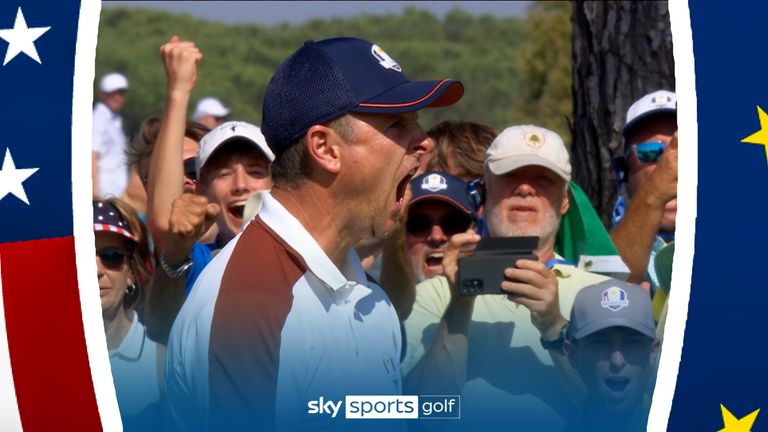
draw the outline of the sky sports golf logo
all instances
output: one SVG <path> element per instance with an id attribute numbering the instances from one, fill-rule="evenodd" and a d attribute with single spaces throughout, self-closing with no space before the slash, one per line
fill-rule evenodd
<path id="1" fill-rule="evenodd" d="M 347 395 L 344 401 L 326 399 L 322 396 L 317 400 L 309 401 L 307 413 L 313 415 L 329 415 L 333 418 L 337 417 L 343 406 L 346 419 L 428 419 L 432 418 L 455 419 L 460 418 L 461 397 L 457 395 L 411 396 L 378 396 L 374 395 L 356 396 Z"/>

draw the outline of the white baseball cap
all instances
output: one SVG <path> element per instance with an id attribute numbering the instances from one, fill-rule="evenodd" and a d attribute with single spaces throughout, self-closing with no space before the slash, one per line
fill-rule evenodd
<path id="1" fill-rule="evenodd" d="M 115 92 L 121 90 L 127 90 L 129 87 L 127 78 L 122 74 L 117 72 L 113 72 L 103 76 L 100 82 L 100 90 L 105 93 L 110 93 Z"/>
<path id="2" fill-rule="evenodd" d="M 200 147 L 195 162 L 196 172 L 199 179 L 201 169 L 210 158 L 212 154 L 224 144 L 234 139 L 243 139 L 254 144 L 268 159 L 270 163 L 274 161 L 274 154 L 268 146 L 260 128 L 252 124 L 240 121 L 230 121 L 222 124 L 208 132 L 199 142 Z"/>
<path id="3" fill-rule="evenodd" d="M 509 127 L 503 130 L 494 140 L 486 153 L 486 163 L 490 171 L 496 175 L 502 175 L 522 167 L 532 165 L 542 166 L 551 170 L 568 182 L 571 177 L 571 168 L 568 151 L 559 135 L 552 131 L 535 125 L 522 125 Z"/>
<path id="4" fill-rule="evenodd" d="M 211 97 L 207 97 L 202 99 L 198 102 L 194 111 L 193 118 L 194 120 L 198 120 L 202 117 L 210 115 L 219 118 L 228 116 L 231 112 L 229 108 L 223 105 L 218 99 Z"/>
<path id="5" fill-rule="evenodd" d="M 635 101 L 630 107 L 627 113 L 625 125 L 623 129 L 622 134 L 625 139 L 633 132 L 633 130 L 642 120 L 652 116 L 664 113 L 669 114 L 676 114 L 677 110 L 677 99 L 675 93 L 667 90 L 659 90 L 650 93 Z"/>

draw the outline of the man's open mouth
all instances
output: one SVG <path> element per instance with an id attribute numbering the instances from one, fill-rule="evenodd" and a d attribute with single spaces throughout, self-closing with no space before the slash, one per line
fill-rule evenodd
<path id="1" fill-rule="evenodd" d="M 227 210 L 231 216 L 238 219 L 242 219 L 244 211 L 246 201 L 239 201 L 228 205 Z"/>
<path id="2" fill-rule="evenodd" d="M 398 210 L 402 209 L 403 204 L 403 200 L 407 186 L 410 181 L 416 174 L 418 168 L 414 168 L 409 171 L 406 175 L 398 184 L 396 190 L 396 195 L 395 197 L 397 205 Z"/>
<path id="3" fill-rule="evenodd" d="M 610 377 L 605 379 L 605 383 L 608 388 L 613 392 L 618 393 L 623 392 L 627 387 L 630 381 L 627 377 Z"/>
<path id="4" fill-rule="evenodd" d="M 429 254 L 425 260 L 425 263 L 427 267 L 441 266 L 443 261 L 443 252 L 433 252 Z"/>

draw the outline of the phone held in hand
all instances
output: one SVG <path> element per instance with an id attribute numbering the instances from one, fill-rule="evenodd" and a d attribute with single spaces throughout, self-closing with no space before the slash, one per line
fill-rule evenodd
<path id="1" fill-rule="evenodd" d="M 504 270 L 509 267 L 514 267 L 517 260 L 524 259 L 537 261 L 538 257 L 532 252 L 538 247 L 539 237 L 496 237 L 481 239 L 473 256 L 461 258 L 458 263 L 458 284 L 459 292 L 464 296 L 487 294 L 506 294 L 501 288 L 501 284 L 505 279 Z"/>

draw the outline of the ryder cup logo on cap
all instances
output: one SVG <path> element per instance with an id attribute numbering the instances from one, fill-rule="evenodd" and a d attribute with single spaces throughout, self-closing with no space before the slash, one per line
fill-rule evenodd
<path id="1" fill-rule="evenodd" d="M 378 60 L 380 65 L 385 68 L 395 70 L 402 73 L 402 69 L 398 63 L 396 62 L 381 48 L 375 44 L 371 48 L 371 52 L 376 59 Z"/>
<path id="2" fill-rule="evenodd" d="M 608 279 L 601 282 L 584 287 L 576 294 L 570 314 L 570 323 L 567 327 L 567 337 L 572 340 L 582 338 L 606 328 L 613 327 L 626 327 L 637 331 L 650 338 L 656 338 L 656 332 L 650 295 L 640 286 L 616 279 Z"/>
<path id="3" fill-rule="evenodd" d="M 200 147 L 195 162 L 195 166 L 198 178 L 200 178 L 200 171 L 213 154 L 225 144 L 237 140 L 241 140 L 253 144 L 270 162 L 274 162 L 274 155 L 271 150 L 267 145 L 266 141 L 259 127 L 242 121 L 230 121 L 222 124 L 208 132 L 200 141 Z"/>
<path id="4" fill-rule="evenodd" d="M 511 126 L 503 130 L 494 140 L 486 153 L 486 163 L 491 172 L 496 175 L 503 175 L 525 166 L 534 165 L 540 166 L 550 169 L 566 181 L 570 181 L 571 169 L 568 152 L 560 136 L 554 132 L 544 128 L 532 125 Z"/>
<path id="5" fill-rule="evenodd" d="M 446 202 L 465 213 L 470 214 L 472 208 L 469 200 L 469 196 L 467 192 L 467 183 L 459 178 L 444 172 L 428 172 L 415 177 L 410 182 L 412 196 L 409 206 L 412 206 L 418 202 L 430 200 L 436 200 Z"/>
<path id="6" fill-rule="evenodd" d="M 611 287 L 602 292 L 602 296 L 601 307 L 609 309 L 613 311 L 617 311 L 624 307 L 629 305 L 626 292 L 622 288 L 616 287 Z"/>
<path id="7" fill-rule="evenodd" d="M 347 37 L 340 37 L 318 41 L 308 41 L 280 65 L 267 86 L 264 97 L 263 108 L 262 130 L 270 147 L 278 156 L 295 143 L 314 125 L 323 124 L 351 112 L 382 114 L 398 114 L 414 112 L 424 108 L 450 106 L 463 96 L 463 85 L 458 81 L 447 79 L 428 81 L 411 81 L 404 74 L 401 67 L 379 46 L 362 39 Z"/>
<path id="8" fill-rule="evenodd" d="M 423 178 L 421 186 L 422 189 L 428 190 L 432 192 L 436 192 L 442 190 L 447 189 L 447 183 L 445 177 L 439 174 L 431 174 Z"/>
<path id="9" fill-rule="evenodd" d="M 677 102 L 676 93 L 664 90 L 660 90 L 648 94 L 639 99 L 631 105 L 627 113 L 625 125 L 622 132 L 625 140 L 643 120 L 660 114 L 676 115 Z"/>

